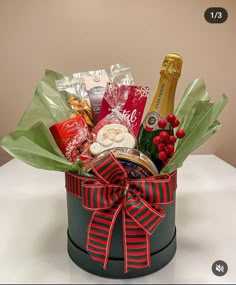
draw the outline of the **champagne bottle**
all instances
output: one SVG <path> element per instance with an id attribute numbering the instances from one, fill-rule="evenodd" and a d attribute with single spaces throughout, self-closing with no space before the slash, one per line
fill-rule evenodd
<path id="1" fill-rule="evenodd" d="M 149 110 L 140 128 L 138 136 L 138 149 L 147 155 L 152 159 L 159 171 L 162 166 L 162 162 L 158 158 L 158 151 L 157 147 L 153 143 L 153 138 L 159 134 L 161 130 L 158 126 L 158 121 L 163 118 L 165 118 L 168 114 L 173 113 L 174 107 L 174 99 L 177 83 L 181 73 L 182 63 L 182 57 L 177 54 L 172 53 L 166 55 L 162 64 L 160 71 L 160 77 L 157 89 L 152 102 L 150 106 Z"/>

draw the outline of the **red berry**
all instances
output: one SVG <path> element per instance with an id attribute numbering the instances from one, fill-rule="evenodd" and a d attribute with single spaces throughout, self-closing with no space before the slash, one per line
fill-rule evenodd
<path id="1" fill-rule="evenodd" d="M 174 146 L 171 144 L 167 144 L 165 148 L 165 149 L 167 153 L 171 153 L 174 152 Z"/>
<path id="2" fill-rule="evenodd" d="M 184 137 L 185 135 L 185 131 L 183 130 L 177 130 L 176 134 L 177 138 L 181 138 L 180 139 Z"/>
<path id="3" fill-rule="evenodd" d="M 155 136 L 153 139 L 153 143 L 156 145 L 160 144 L 161 142 L 161 138 L 159 136 Z"/>
<path id="4" fill-rule="evenodd" d="M 179 126 L 180 122 L 178 119 L 175 119 L 175 121 L 171 122 L 171 126 L 175 128 L 175 127 Z"/>
<path id="5" fill-rule="evenodd" d="M 165 128 L 167 124 L 166 120 L 161 119 L 161 120 L 158 121 L 158 124 L 159 128 L 165 129 Z"/>
<path id="6" fill-rule="evenodd" d="M 174 114 L 171 114 L 167 115 L 167 121 L 170 123 L 174 122 L 176 119 L 175 115 Z"/>
<path id="7" fill-rule="evenodd" d="M 169 136 L 168 132 L 164 131 L 160 132 L 160 135 L 159 136 L 162 141 L 166 141 L 169 140 Z"/>
<path id="8" fill-rule="evenodd" d="M 176 141 L 176 137 L 174 136 L 170 136 L 169 140 L 169 144 L 170 143 L 174 144 Z"/>
<path id="9" fill-rule="evenodd" d="M 162 151 L 158 154 L 159 159 L 163 161 L 166 160 L 167 156 L 166 152 Z"/>
<path id="10" fill-rule="evenodd" d="M 163 143 L 159 143 L 158 146 L 158 150 L 162 151 L 165 150 L 165 144 Z"/>

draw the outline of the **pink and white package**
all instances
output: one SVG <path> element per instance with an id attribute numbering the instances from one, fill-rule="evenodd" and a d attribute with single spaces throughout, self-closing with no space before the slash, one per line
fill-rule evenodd
<path id="1" fill-rule="evenodd" d="M 149 87 L 145 86 L 125 85 L 120 85 L 113 83 L 107 83 L 106 89 L 104 95 L 101 107 L 101 110 L 98 118 L 98 122 L 100 121 L 113 111 L 114 106 L 119 107 L 119 112 L 123 114 L 131 125 L 134 136 L 137 137 L 141 123 L 142 118 L 147 99 L 149 92 Z M 120 102 L 119 106 L 117 106 L 117 102 Z"/>

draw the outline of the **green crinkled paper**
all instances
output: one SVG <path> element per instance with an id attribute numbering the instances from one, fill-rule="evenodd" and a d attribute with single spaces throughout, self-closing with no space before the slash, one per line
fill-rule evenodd
<path id="1" fill-rule="evenodd" d="M 70 113 L 64 104 L 56 89 L 55 80 L 63 78 L 63 75 L 60 74 L 53 71 L 46 70 L 44 77 L 37 87 L 33 98 L 30 104 L 20 120 L 15 131 L 4 137 L 0 142 L 0 146 L 14 157 L 34 167 L 43 169 L 59 171 L 71 171 L 83 174 L 83 171 L 81 161 L 74 163 L 67 161 L 55 142 L 50 132 L 49 127 L 70 117 Z"/>
<path id="2" fill-rule="evenodd" d="M 4 137 L 0 142 L 0 145 L 10 154 L 16 158 L 34 167 L 43 169 L 61 171 L 72 171 L 76 172 L 78 169 L 78 164 L 73 164 L 65 159 L 64 155 L 61 152 L 50 133 L 44 124 L 40 121 L 25 131 L 19 131 L 17 130 Z"/>
<path id="3" fill-rule="evenodd" d="M 209 95 L 207 93 L 204 81 L 201 79 L 196 79 L 190 83 L 186 89 L 180 102 L 178 106 L 175 111 L 176 117 L 180 120 L 180 124 L 179 129 L 184 129 L 186 135 L 183 139 L 177 140 L 175 148 L 175 154 L 169 162 L 161 171 L 161 173 L 170 173 L 182 166 L 183 162 L 191 152 L 192 152 L 213 135 L 216 131 L 220 129 L 221 125 L 217 120 L 218 117 L 223 110 L 229 99 L 223 94 L 215 103 L 211 103 Z"/>
<path id="4" fill-rule="evenodd" d="M 46 70 L 44 76 L 41 81 L 36 88 L 33 98 L 30 104 L 27 109 L 24 113 L 19 122 L 16 129 L 24 130 L 30 128 L 32 125 L 41 120 L 47 127 L 49 127 L 57 123 L 67 119 L 70 117 L 70 112 L 67 106 L 66 107 L 56 88 L 55 80 L 63 78 L 64 76 L 54 71 Z"/>

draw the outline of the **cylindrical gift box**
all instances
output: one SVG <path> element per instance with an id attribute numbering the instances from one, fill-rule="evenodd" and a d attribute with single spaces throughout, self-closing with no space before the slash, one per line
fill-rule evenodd
<path id="1" fill-rule="evenodd" d="M 161 207 L 166 213 L 164 218 L 151 236 L 150 241 L 150 245 L 151 263 L 150 267 L 142 269 L 137 269 L 124 273 L 124 257 L 123 242 L 122 221 L 121 212 L 118 216 L 113 230 L 110 248 L 109 261 L 106 269 L 103 269 L 100 263 L 92 259 L 86 250 L 86 242 L 89 223 L 93 212 L 86 209 L 82 206 L 82 201 L 77 195 L 80 189 L 79 188 L 77 193 L 75 189 L 81 187 L 81 183 L 86 177 L 80 177 L 67 171 L 66 176 L 67 202 L 68 220 L 68 253 L 72 260 L 80 267 L 88 272 L 101 276 L 111 278 L 131 278 L 140 277 L 154 272 L 165 266 L 173 257 L 176 251 L 176 238 L 175 215 L 175 211 L 176 191 L 173 192 L 173 202 L 165 205 L 161 205 Z M 176 189 L 176 171 L 171 176 L 171 185 Z M 72 184 L 75 192 L 68 191 L 68 190 Z"/>

